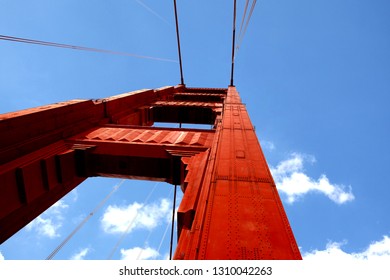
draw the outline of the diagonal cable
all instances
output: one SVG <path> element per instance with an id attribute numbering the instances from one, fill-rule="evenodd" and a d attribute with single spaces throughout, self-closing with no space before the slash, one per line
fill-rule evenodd
<path id="1" fill-rule="evenodd" d="M 169 25 L 172 25 L 164 18 L 151 8 L 142 1 L 140 0 L 135 0 L 136 2 L 147 10 L 154 15 Z"/>
<path id="2" fill-rule="evenodd" d="M 240 30 L 240 35 L 238 39 L 239 39 L 237 46 L 237 51 L 241 45 L 247 29 L 251 18 L 255 7 L 257 2 L 257 0 L 253 0 L 249 14 L 247 18 L 242 34 Z"/>
<path id="3" fill-rule="evenodd" d="M 247 10 L 249 4 L 249 0 L 246 0 L 244 11 L 244 14 L 243 14 L 240 26 L 239 33 L 237 37 L 237 38 L 239 42 L 242 35 L 242 32 L 246 16 Z M 239 46 L 237 45 L 236 49 L 238 50 Z"/>
<path id="4" fill-rule="evenodd" d="M 115 185 L 111 192 L 90 212 L 88 216 L 86 216 L 78 226 L 68 235 L 58 247 L 54 249 L 52 253 L 45 259 L 48 260 L 52 260 L 53 258 L 66 244 L 84 225 L 104 204 L 118 189 L 123 183 L 126 180 L 122 179 L 119 184 Z"/>
<path id="5" fill-rule="evenodd" d="M 141 209 L 139 209 L 136 214 L 135 216 L 130 222 L 120 238 L 112 250 L 107 258 L 107 260 L 111 260 L 114 254 L 119 246 L 123 241 L 126 236 L 130 230 L 132 226 L 136 220 L 140 211 L 139 210 Z M 142 205 L 143 206 L 145 206 L 154 192 L 157 186 L 160 182 L 157 182 L 144 201 Z"/>
<path id="6" fill-rule="evenodd" d="M 102 49 L 94 48 L 79 46 L 65 44 L 52 42 L 29 39 L 17 37 L 8 36 L 4 35 L 0 35 L 0 40 L 32 44 L 47 46 L 62 48 L 72 49 L 76 50 L 103 53 L 117 55 L 134 57 L 138 58 L 154 60 L 177 63 L 177 61 L 175 60 L 163 58 L 148 56 L 140 55 L 124 52 L 115 51 Z"/>

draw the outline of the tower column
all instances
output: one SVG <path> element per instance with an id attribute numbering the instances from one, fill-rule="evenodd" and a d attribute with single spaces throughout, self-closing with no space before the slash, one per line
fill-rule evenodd
<path id="1" fill-rule="evenodd" d="M 179 243 L 175 255 L 175 259 L 301 259 L 300 254 L 272 177 L 245 107 L 241 100 L 235 87 L 230 86 L 224 103 L 222 116 L 217 126 L 214 141 L 206 160 L 203 159 L 203 174 L 197 165 L 197 174 L 191 173 L 187 176 L 198 177 L 196 184 L 194 178 L 190 178 L 188 186 L 189 194 L 185 192 L 182 204 L 179 209 L 179 219 L 187 215 L 191 206 L 194 220 L 186 223 L 192 227 L 184 228 L 180 233 Z M 193 189 L 199 190 L 195 196 Z"/>

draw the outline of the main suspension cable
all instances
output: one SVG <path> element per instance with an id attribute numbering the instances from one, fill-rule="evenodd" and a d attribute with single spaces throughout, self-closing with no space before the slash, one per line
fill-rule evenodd
<path id="1" fill-rule="evenodd" d="M 251 18 L 256 4 L 257 2 L 257 0 L 253 0 L 249 14 L 245 24 L 245 26 L 241 32 L 241 28 L 240 27 L 240 32 L 238 38 L 237 50 L 240 48 L 247 29 Z M 249 0 L 247 0 L 247 1 L 243 18 L 242 22 L 243 24 L 244 18 L 246 15 L 246 11 Z"/>
<path id="2" fill-rule="evenodd" d="M 184 85 L 183 69 L 182 64 L 181 48 L 180 44 L 179 27 L 178 20 L 178 16 L 177 9 L 176 0 L 174 0 L 174 10 L 175 14 L 176 30 L 177 39 L 178 51 L 179 60 L 180 70 L 181 85 Z"/>
<path id="3" fill-rule="evenodd" d="M 53 258 L 66 244 L 84 225 L 105 203 L 119 188 L 123 183 L 126 180 L 122 179 L 119 184 L 115 185 L 111 192 L 90 212 L 88 216 L 86 216 L 78 226 L 64 239 L 62 243 L 57 246 L 53 251 L 46 259 L 47 260 L 52 260 Z"/>
<path id="4" fill-rule="evenodd" d="M 244 24 L 246 16 L 247 10 L 249 4 L 249 0 L 246 0 L 244 11 L 241 22 L 238 37 L 237 35 L 238 40 L 240 40 Z M 239 46 L 238 45 L 239 45 L 238 43 L 236 49 L 238 50 Z"/>
<path id="5" fill-rule="evenodd" d="M 117 55 L 123 56 L 127 56 L 139 58 L 146 59 L 161 61 L 177 63 L 177 61 L 175 60 L 148 56 L 139 55 L 125 52 L 121 52 L 94 48 L 79 46 L 65 44 L 38 40 L 15 37 L 10 36 L 0 35 L 0 40 L 11 41 L 13 42 L 24 43 L 39 45 L 54 47 L 71 49 L 75 50 L 95 52 L 102 53 Z"/>

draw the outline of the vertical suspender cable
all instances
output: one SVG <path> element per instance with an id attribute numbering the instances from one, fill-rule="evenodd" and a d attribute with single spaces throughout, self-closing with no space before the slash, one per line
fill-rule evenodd
<path id="1" fill-rule="evenodd" d="M 176 199 L 177 185 L 175 185 L 174 188 L 173 209 L 172 210 L 172 222 L 171 233 L 170 250 L 170 260 L 172 260 L 172 255 L 173 243 L 174 225 L 175 221 L 175 217 Z"/>
<path id="2" fill-rule="evenodd" d="M 233 21 L 233 27 L 232 44 L 232 58 L 231 73 L 230 86 L 234 86 L 233 78 L 234 76 L 234 64 L 235 48 L 235 44 L 236 20 L 236 0 L 234 0 L 234 4 Z"/>
<path id="3" fill-rule="evenodd" d="M 174 10 L 175 14 L 176 30 L 177 39 L 178 49 L 179 60 L 180 70 L 181 81 L 181 85 L 184 85 L 184 81 L 182 65 L 181 49 L 180 44 L 179 28 L 178 19 L 177 9 L 176 0 L 174 0 Z"/>

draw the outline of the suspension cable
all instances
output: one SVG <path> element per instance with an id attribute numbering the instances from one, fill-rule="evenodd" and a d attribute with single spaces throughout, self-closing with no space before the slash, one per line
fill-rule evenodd
<path id="1" fill-rule="evenodd" d="M 102 49 L 93 48 L 80 46 L 70 45 L 59 43 L 29 39 L 24 38 L 1 35 L 0 36 L 0 40 L 10 41 L 15 42 L 33 44 L 47 46 L 62 48 L 72 49 L 76 50 L 103 53 L 123 56 L 127 56 L 145 59 L 148 59 L 161 61 L 177 63 L 177 61 L 175 60 L 148 56 L 139 55 L 125 52 L 121 52 Z"/>
<path id="2" fill-rule="evenodd" d="M 169 228 L 170 223 L 167 223 L 167 225 L 161 240 L 157 250 L 158 254 L 160 254 L 160 250 L 163 242 L 165 239 L 165 237 Z M 148 235 L 144 242 L 144 248 L 147 245 L 153 231 L 151 230 Z M 139 260 L 143 252 L 143 250 L 141 249 L 137 257 L 137 260 Z M 169 193 L 169 196 L 171 196 L 173 189 L 171 189 Z"/>
<path id="3" fill-rule="evenodd" d="M 144 248 L 146 247 L 150 238 L 150 235 L 151 237 L 153 231 L 151 230 L 150 229 L 149 233 L 144 242 Z M 139 260 L 143 252 L 142 247 L 136 259 L 137 260 Z"/>
<path id="4" fill-rule="evenodd" d="M 171 24 L 164 18 L 155 11 L 150 7 L 144 3 L 144 2 L 140 0 L 136 0 L 136 2 L 147 10 L 154 15 L 163 21 L 167 24 L 171 26 Z"/>
<path id="5" fill-rule="evenodd" d="M 167 223 L 164 233 L 161 239 L 157 250 L 158 254 L 160 254 L 160 252 L 161 248 L 166 236 L 169 229 L 170 223 Z M 168 195 L 168 197 L 170 197 L 173 191 L 173 189 L 171 189 Z"/>
<path id="6" fill-rule="evenodd" d="M 175 185 L 174 188 L 173 206 L 172 213 L 172 221 L 171 232 L 170 249 L 170 260 L 172 260 L 172 256 L 173 242 L 174 226 L 175 222 L 175 215 L 176 201 L 177 185 Z"/>
<path id="7" fill-rule="evenodd" d="M 112 195 L 112 194 L 116 192 L 123 183 L 126 180 L 122 179 L 119 184 L 115 185 L 111 192 L 92 210 L 87 217 L 85 217 L 79 225 L 64 239 L 62 243 L 57 246 L 53 251 L 46 259 L 47 260 L 52 260 L 53 258 L 66 244 L 84 225 L 104 204 Z"/>
<path id="8" fill-rule="evenodd" d="M 247 10 L 249 4 L 249 0 L 246 0 L 244 11 L 241 22 L 240 27 L 239 33 L 237 37 L 239 41 L 240 41 L 240 40 L 242 33 L 243 28 L 246 16 Z M 239 46 L 238 45 L 239 45 L 238 43 L 236 49 L 238 50 Z"/>
<path id="9" fill-rule="evenodd" d="M 181 85 L 184 85 L 183 69 L 182 64 L 182 60 L 181 51 L 180 42 L 179 29 L 178 18 L 177 9 L 176 0 L 174 0 L 174 10 L 175 14 L 176 30 L 177 39 L 178 51 L 179 61 L 180 69 Z"/>
<path id="10" fill-rule="evenodd" d="M 257 0 L 253 0 L 249 14 L 245 24 L 245 26 L 241 34 L 241 29 L 240 31 L 238 39 L 237 50 L 238 50 L 241 45 L 242 42 L 244 37 L 250 21 L 252 15 L 256 4 L 257 2 Z M 246 14 L 247 13 L 244 13 L 244 18 Z M 247 0 L 247 4 L 248 2 L 248 0 Z"/>
<path id="11" fill-rule="evenodd" d="M 160 253 L 161 248 L 164 241 L 167 233 L 169 229 L 170 224 L 168 222 L 167 225 L 165 229 L 164 233 L 160 241 L 160 243 L 158 247 L 157 252 Z"/>
<path id="12" fill-rule="evenodd" d="M 130 222 L 127 227 L 118 241 L 115 245 L 107 258 L 107 260 L 113 259 L 112 258 L 117 249 L 124 239 L 128 233 L 128 232 L 131 228 L 132 224 L 133 225 L 137 218 L 139 213 L 140 208 L 135 215 L 135 216 Z M 150 198 L 154 192 L 157 186 L 160 182 L 157 182 L 144 201 L 142 205 L 142 206 L 146 205 Z"/>
<path id="13" fill-rule="evenodd" d="M 234 81 L 233 83 L 234 75 L 234 68 L 235 50 L 235 41 L 236 23 L 236 0 L 234 0 L 234 4 L 233 19 L 233 28 L 232 45 L 232 51 L 231 68 L 231 73 L 230 86 L 234 86 Z"/>

